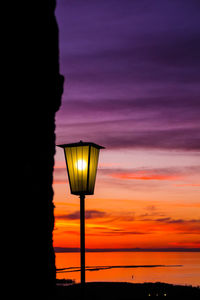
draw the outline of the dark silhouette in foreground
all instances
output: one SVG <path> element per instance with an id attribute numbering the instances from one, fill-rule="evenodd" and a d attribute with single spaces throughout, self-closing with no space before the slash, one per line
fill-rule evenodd
<path id="1" fill-rule="evenodd" d="M 135 283 L 109 282 L 92 282 L 90 283 L 86 283 L 85 288 L 85 295 L 84 299 L 91 300 L 103 300 L 112 299 L 116 300 L 143 299 L 150 296 L 153 297 L 157 296 L 160 297 L 176 297 L 176 299 L 187 298 L 187 299 L 200 298 L 200 288 L 198 287 L 187 286 L 175 285 L 157 282 L 158 283 Z M 68 286 L 57 286 L 57 299 L 68 299 L 72 300 L 78 299 L 82 299 L 81 294 L 81 284 L 73 284 Z"/>
<path id="2" fill-rule="evenodd" d="M 4 152 L 3 158 L 4 166 L 3 174 L 5 191 L 1 198 L 7 207 L 2 210 L 2 215 L 7 216 L 8 226 L 4 226 L 3 232 L 6 239 L 1 245 L 5 245 L 7 258 L 3 257 L 8 265 L 5 269 L 12 272 L 13 280 L 13 289 L 7 289 L 7 298 L 13 290 L 15 297 L 28 299 L 27 292 L 34 299 L 53 294 L 56 287 L 56 272 L 52 233 L 54 228 L 53 177 L 55 146 L 55 116 L 61 104 L 64 77 L 60 75 L 59 66 L 58 29 L 55 16 L 56 0 L 46 1 L 7 1 L 7 8 L 3 9 L 5 16 L 3 40 L 1 44 L 5 54 L 1 55 L 4 68 L 2 72 L 2 95 L 6 95 L 1 99 L 2 107 L 2 118 L 4 122 L 1 133 L 7 133 L 1 139 Z M 23 284 L 21 279 L 23 275 Z"/>

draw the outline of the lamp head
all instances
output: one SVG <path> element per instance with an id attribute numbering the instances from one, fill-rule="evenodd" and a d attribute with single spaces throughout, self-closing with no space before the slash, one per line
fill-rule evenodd
<path id="1" fill-rule="evenodd" d="M 93 195 L 94 191 L 97 169 L 99 154 L 100 149 L 104 149 L 105 148 L 94 143 L 80 141 L 79 143 L 66 144 L 58 145 L 56 146 L 63 148 L 65 156 L 68 175 L 70 185 L 71 193 L 77 195 Z"/>

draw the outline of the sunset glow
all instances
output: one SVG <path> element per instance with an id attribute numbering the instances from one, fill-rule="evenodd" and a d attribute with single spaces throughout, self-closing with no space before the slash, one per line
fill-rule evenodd
<path id="1" fill-rule="evenodd" d="M 94 196 L 88 196 L 86 200 L 86 248 L 164 248 L 196 248 L 200 247 L 199 239 L 200 227 L 200 221 L 199 216 L 200 206 L 198 197 L 199 193 L 198 179 L 199 177 L 199 170 L 196 166 L 192 167 L 185 166 L 177 167 L 181 162 L 183 153 L 181 153 L 180 160 L 177 158 L 177 154 L 157 153 L 155 155 L 159 159 L 159 168 L 155 168 L 157 163 L 153 160 L 149 161 L 150 166 L 145 170 L 140 170 L 143 163 L 137 156 L 141 157 L 139 151 L 124 150 L 124 156 L 123 160 L 119 156 L 115 166 L 115 161 L 118 150 L 105 150 L 100 156 L 100 167 L 97 173 L 96 187 Z M 80 244 L 80 225 L 79 198 L 70 194 L 64 159 L 61 151 L 57 149 L 57 159 L 55 167 L 54 178 L 55 203 L 56 207 L 55 211 L 56 219 L 54 235 L 54 243 L 55 247 L 73 248 L 78 248 Z M 174 162 L 173 155 L 176 155 L 176 162 L 175 166 L 165 167 L 166 161 L 171 154 Z M 120 163 L 127 166 L 122 172 L 118 164 Z M 146 157 L 154 155 L 155 154 L 147 152 Z M 133 162 L 130 163 L 130 156 L 132 152 Z M 106 164 L 109 157 L 111 166 Z M 155 169 L 150 168 L 154 163 Z M 186 161 L 190 158 L 186 154 Z M 185 182 L 193 182 L 193 184 L 189 184 Z"/>
<path id="2" fill-rule="evenodd" d="M 78 6 L 75 2 L 59 0 L 57 6 L 56 13 L 60 31 L 60 62 L 61 72 L 65 77 L 65 83 L 61 109 L 56 116 L 56 144 L 75 143 L 81 141 L 94 142 L 107 148 L 100 153 L 94 195 L 86 197 L 85 203 L 86 231 L 86 248 L 93 249 L 162 248 L 200 248 L 200 118 L 199 66 L 196 58 L 199 54 L 199 19 L 194 6 L 188 1 L 153 1 L 150 6 L 149 1 L 119 1 L 117 6 L 114 1 L 78 1 Z M 55 226 L 53 238 L 55 248 L 80 248 L 80 200 L 78 196 L 70 194 L 70 190 L 63 151 L 57 147 L 55 158 L 54 179 L 53 183 L 55 211 Z M 77 168 L 82 171 L 85 167 L 85 161 L 77 161 Z"/>

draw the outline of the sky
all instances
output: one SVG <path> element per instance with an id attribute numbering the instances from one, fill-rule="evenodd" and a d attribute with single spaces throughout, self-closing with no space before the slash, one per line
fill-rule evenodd
<path id="1" fill-rule="evenodd" d="M 200 2 L 196 0 L 100 0 L 57 0 L 56 16 L 59 28 L 60 62 L 60 73 L 65 76 L 64 92 L 62 98 L 62 105 L 56 116 L 56 144 L 87 141 L 99 144 L 107 148 L 100 151 L 99 164 L 94 195 L 86 197 L 86 248 L 94 249 L 158 248 L 200 248 L 200 92 Z M 79 197 L 70 194 L 63 150 L 57 147 L 55 157 L 54 180 L 53 184 L 54 192 L 55 216 L 54 247 L 75 248 L 80 246 Z"/>

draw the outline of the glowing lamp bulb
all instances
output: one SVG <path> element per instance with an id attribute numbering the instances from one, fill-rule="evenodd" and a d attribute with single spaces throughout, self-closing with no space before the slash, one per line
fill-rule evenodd
<path id="1" fill-rule="evenodd" d="M 78 160 L 77 163 L 77 168 L 79 171 L 83 171 L 87 166 L 86 162 L 84 161 L 86 160 Z"/>

